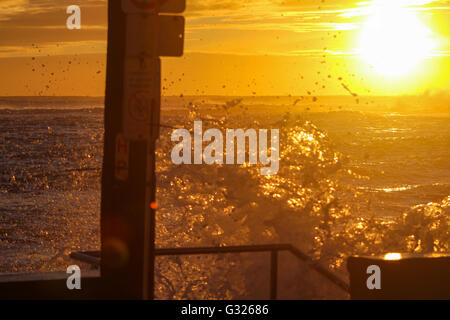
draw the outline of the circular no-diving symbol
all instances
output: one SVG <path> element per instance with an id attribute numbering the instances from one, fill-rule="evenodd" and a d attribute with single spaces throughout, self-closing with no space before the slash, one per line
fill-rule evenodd
<path id="1" fill-rule="evenodd" d="M 142 122 L 149 122 L 150 118 L 151 103 L 150 92 L 146 91 L 137 91 L 130 96 L 128 103 L 128 111 L 131 118 L 137 121 Z"/>

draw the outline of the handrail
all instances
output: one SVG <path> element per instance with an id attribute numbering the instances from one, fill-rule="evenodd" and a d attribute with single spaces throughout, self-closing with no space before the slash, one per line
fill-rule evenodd
<path id="1" fill-rule="evenodd" d="M 350 289 L 348 284 L 338 276 L 332 272 L 311 259 L 310 257 L 305 254 L 297 248 L 291 245 L 289 250 L 292 254 L 301 260 L 307 263 L 309 267 L 310 267 L 319 273 L 337 286 L 344 291 L 348 293 Z"/>
<path id="2" fill-rule="evenodd" d="M 216 254 L 254 252 L 271 252 L 270 298 L 275 300 L 277 295 L 278 261 L 278 253 L 281 251 L 288 251 L 298 259 L 306 263 L 311 268 L 323 276 L 345 292 L 349 292 L 349 285 L 339 277 L 310 258 L 307 254 L 290 244 L 265 244 L 261 245 L 228 246 L 216 247 L 207 247 L 161 248 L 155 249 L 155 256 L 193 255 Z M 93 252 L 73 252 L 70 256 L 75 259 L 87 262 L 96 265 L 100 265 L 100 251 Z"/>
<path id="3" fill-rule="evenodd" d="M 259 252 L 288 251 L 300 260 L 309 264 L 307 265 L 326 278 L 344 291 L 349 292 L 349 287 L 347 283 L 339 277 L 314 261 L 306 254 L 299 249 L 290 244 L 268 244 L 264 245 L 231 246 L 215 247 L 204 247 L 182 248 L 173 248 L 155 249 L 155 256 L 182 255 L 210 254 L 225 253 Z"/>
<path id="4" fill-rule="evenodd" d="M 262 245 L 254 245 L 232 246 L 208 247 L 191 247 L 169 248 L 159 248 L 155 250 L 155 256 L 178 255 L 191 255 L 206 254 L 229 253 L 258 252 L 281 251 L 285 251 L 290 250 L 291 245 L 287 244 L 266 244 Z"/>

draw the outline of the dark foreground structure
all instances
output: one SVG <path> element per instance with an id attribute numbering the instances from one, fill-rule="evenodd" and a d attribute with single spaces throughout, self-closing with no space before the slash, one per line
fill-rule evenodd
<path id="1" fill-rule="evenodd" d="M 154 245 L 155 213 L 155 162 L 154 143 L 158 136 L 160 100 L 160 55 L 176 55 L 181 53 L 179 45 L 173 46 L 157 41 L 157 31 L 152 33 L 156 39 L 143 39 L 149 43 L 148 50 L 134 56 L 127 56 L 130 45 L 129 25 L 120 0 L 109 0 L 109 15 L 107 79 L 105 105 L 105 141 L 102 186 L 101 221 L 101 252 L 72 253 L 72 257 L 98 266 L 101 270 L 82 274 L 81 290 L 68 290 L 66 283 L 68 275 L 64 272 L 40 274 L 0 276 L 0 299 L 154 299 L 154 256 L 211 254 L 249 252 L 268 252 L 271 269 L 269 277 L 270 285 L 269 299 L 277 299 L 278 257 L 280 251 L 288 251 L 338 287 L 347 292 L 355 299 L 450 299 L 450 256 L 401 257 L 397 260 L 388 260 L 384 257 L 373 258 L 353 257 L 348 260 L 351 284 L 349 289 L 347 283 L 325 268 L 315 263 L 306 254 L 289 244 L 275 244 L 231 247 L 156 249 Z M 378 266 L 378 279 L 373 280 L 378 288 L 369 289 L 368 280 L 372 275 L 367 273 L 369 266 Z M 136 19 L 147 19 L 157 27 L 159 10 L 147 15 L 135 14 Z M 181 13 L 184 9 L 184 2 L 176 2 L 176 6 L 165 9 L 170 13 Z M 171 16 L 163 22 L 183 24 L 184 20 Z M 175 27 L 176 39 L 183 39 Z M 134 85 L 137 92 L 130 92 Z M 133 85 L 127 88 L 127 81 Z M 132 70 L 137 64 L 138 70 Z M 139 123 L 144 118 L 145 124 Z M 141 47 L 132 45 L 133 49 Z"/>
<path id="2" fill-rule="evenodd" d="M 370 257 L 349 257 L 347 264 L 350 276 L 350 294 L 352 299 L 434 299 L 439 300 L 446 299 L 450 299 L 450 255 L 438 254 L 421 255 L 406 254 L 406 255 L 391 253 L 384 256 Z M 372 281 L 367 279 L 372 275 L 367 271 L 370 266 L 378 266 L 380 274 L 379 281 L 379 289 L 376 288 L 370 289 L 367 283 Z"/>

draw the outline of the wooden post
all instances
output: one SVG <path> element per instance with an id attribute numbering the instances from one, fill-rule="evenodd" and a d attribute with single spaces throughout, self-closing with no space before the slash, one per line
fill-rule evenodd
<path id="1" fill-rule="evenodd" d="M 153 298 L 154 250 L 154 211 L 149 204 L 155 200 L 155 156 L 154 149 L 156 137 L 149 131 L 148 135 L 151 139 L 129 139 L 123 134 L 124 128 L 123 118 L 125 105 L 125 69 L 127 34 L 126 16 L 121 7 L 121 1 L 109 0 L 108 15 L 109 13 L 107 72 L 105 106 L 104 156 L 102 182 L 101 219 L 101 274 L 104 281 L 106 293 L 113 298 L 138 299 Z M 152 57 L 152 63 L 157 69 L 148 76 L 156 79 L 152 95 L 151 106 L 160 110 L 160 68 L 159 57 Z M 158 123 L 158 119 L 151 119 L 150 122 Z"/>
<path id="2" fill-rule="evenodd" d="M 106 293 L 115 298 L 154 299 L 155 215 L 156 205 L 155 143 L 159 136 L 159 128 L 161 85 L 161 67 L 160 56 L 181 56 L 183 52 L 184 36 L 184 17 L 172 14 L 184 12 L 186 0 L 109 0 L 108 17 L 108 45 L 105 111 L 104 157 L 102 183 L 101 218 L 101 271 Z"/>

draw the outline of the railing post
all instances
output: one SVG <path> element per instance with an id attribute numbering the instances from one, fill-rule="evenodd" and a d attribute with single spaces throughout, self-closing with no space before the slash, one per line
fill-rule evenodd
<path id="1" fill-rule="evenodd" d="M 271 253 L 271 260 L 270 281 L 270 298 L 271 300 L 275 300 L 277 299 L 278 275 L 278 250 L 272 250 Z"/>

